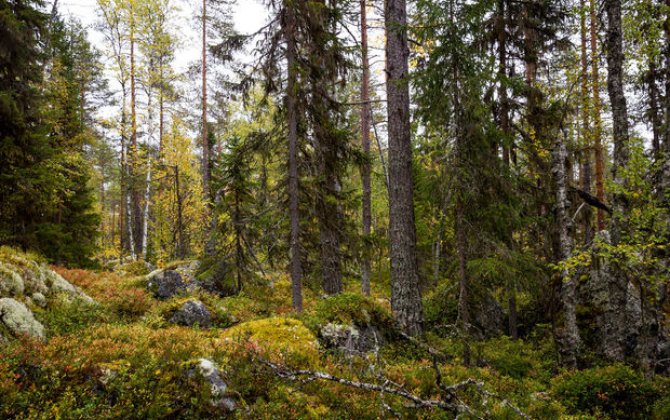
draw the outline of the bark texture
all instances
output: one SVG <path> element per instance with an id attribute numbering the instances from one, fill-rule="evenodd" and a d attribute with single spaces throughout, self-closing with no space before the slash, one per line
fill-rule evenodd
<path id="1" fill-rule="evenodd" d="M 410 127 L 408 75 L 408 64 L 407 13 L 405 0 L 387 0 L 385 9 L 386 43 L 387 100 L 389 149 L 389 224 L 392 296 L 392 307 L 395 318 L 401 328 L 409 335 L 417 335 L 422 332 L 423 314 L 419 282 L 416 247 L 416 236 L 413 199 L 412 151 Z"/>
<path id="2" fill-rule="evenodd" d="M 298 126 L 296 86 L 298 72 L 296 56 L 297 52 L 295 15 L 290 1 L 284 1 L 283 29 L 287 47 L 287 56 L 288 76 L 286 98 L 286 106 L 288 129 L 289 155 L 288 157 L 289 169 L 288 189 L 289 193 L 290 233 L 290 266 L 292 285 L 292 302 L 294 310 L 299 311 L 303 310 L 302 295 L 302 273 L 299 216 L 299 190 L 298 167 Z"/>
<path id="3" fill-rule="evenodd" d="M 593 128 L 592 133 L 595 152 L 595 167 L 596 189 L 596 195 L 599 201 L 604 202 L 604 163 L 602 142 L 601 138 L 602 134 L 601 104 L 600 93 L 599 56 L 597 44 L 597 14 L 595 0 L 590 0 L 590 30 L 591 62 L 593 101 Z M 605 213 L 602 209 L 598 209 L 597 214 L 597 227 L 599 231 L 605 229 Z"/>
<path id="4" fill-rule="evenodd" d="M 202 127 L 202 146 L 203 150 L 202 155 L 203 163 L 203 195 L 208 201 L 210 197 L 209 187 L 210 181 L 210 163 L 208 138 L 207 115 L 207 29 L 207 0 L 203 0 L 202 3 L 202 117 L 201 121 Z"/>
<path id="5" fill-rule="evenodd" d="M 621 0 L 605 0 L 605 10 L 607 17 L 607 56 L 608 72 L 607 83 L 613 118 L 613 141 L 614 145 L 612 173 L 614 182 L 625 188 L 627 183 L 622 176 L 621 171 L 629 162 L 629 127 L 627 107 L 623 82 L 624 77 L 623 70 L 624 57 L 621 6 Z M 624 359 L 626 319 L 625 309 L 627 300 L 628 284 L 628 278 L 622 269 L 613 265 L 611 274 L 608 279 L 608 301 L 605 312 L 604 351 L 605 355 L 612 360 L 619 361 Z M 613 199 L 614 216 L 612 221 L 611 238 L 613 245 L 619 245 L 626 226 L 625 217 L 628 213 L 628 206 L 626 198 L 620 194 L 614 194 Z"/>
<path id="6" fill-rule="evenodd" d="M 370 121 L 371 107 L 369 101 L 369 63 L 368 52 L 366 0 L 360 0 L 361 28 L 362 75 L 361 88 L 361 140 L 363 152 L 368 159 L 370 158 Z M 371 233 L 371 201 L 370 164 L 366 161 L 361 168 L 362 187 L 363 191 L 362 202 L 362 212 L 363 234 L 364 239 L 367 240 Z M 370 280 L 371 270 L 370 253 L 366 244 L 364 243 L 361 267 L 361 283 L 362 293 L 368 297 L 370 293 Z"/>
<path id="7" fill-rule="evenodd" d="M 559 286 L 562 308 L 555 330 L 556 338 L 563 365 L 574 369 L 577 364 L 577 355 L 580 339 L 576 319 L 576 280 L 570 277 L 567 270 L 563 270 L 559 277 Z M 570 219 L 568 214 L 569 202 L 568 203 L 566 168 L 567 152 L 565 144 L 561 137 L 557 136 L 554 147 L 552 170 L 552 174 L 554 178 L 556 198 L 556 223 L 558 230 L 560 260 L 564 261 L 571 257 L 572 246 L 572 239 L 570 235 Z"/>

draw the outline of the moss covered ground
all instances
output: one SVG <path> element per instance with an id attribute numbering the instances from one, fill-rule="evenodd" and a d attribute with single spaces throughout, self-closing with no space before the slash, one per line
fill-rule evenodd
<path id="1" fill-rule="evenodd" d="M 380 287 L 369 299 L 352 292 L 358 287 L 354 281 L 347 285 L 347 293 L 326 299 L 306 290 L 304 314 L 292 313 L 289 280 L 283 275 L 273 276 L 269 285 L 246 286 L 240 295 L 222 298 L 201 291 L 195 295 L 213 312 L 213 327 L 209 329 L 175 326 L 165 320 L 187 298 L 180 296 L 160 302 L 147 293 L 142 276 L 54 268 L 61 275 L 101 304 L 90 307 L 64 300 L 44 311 L 34 310 L 47 329 L 48 341 L 19 339 L 0 346 L 0 418 L 208 418 L 224 416 L 235 418 L 455 418 L 520 419 L 519 411 L 534 419 L 670 418 L 670 382 L 664 378 L 649 379 L 623 365 L 599 366 L 576 372 L 563 371 L 558 367 L 550 334 L 536 334 L 522 341 L 503 337 L 471 343 L 472 366 L 462 366 L 463 342 L 457 338 L 428 332 L 420 345 L 404 338 L 394 331 L 388 300 Z M 373 325 L 385 335 L 384 346 L 368 354 L 346 355 L 318 344 L 319 328 L 330 322 L 341 324 Z M 232 414 L 209 404 L 209 386 L 187 374 L 188 366 L 201 357 L 217 363 L 230 393 L 238 407 Z M 302 370 L 320 372 L 351 381 L 401 389 L 423 401 L 445 401 L 457 408 L 417 407 L 417 403 L 391 393 L 375 391 L 295 373 Z M 474 383 L 448 393 L 443 388 L 471 379 Z"/>

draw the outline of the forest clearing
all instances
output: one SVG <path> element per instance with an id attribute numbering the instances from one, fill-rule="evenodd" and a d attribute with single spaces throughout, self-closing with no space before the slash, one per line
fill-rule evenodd
<path id="1" fill-rule="evenodd" d="M 271 418 L 668 419 L 670 409 L 670 2 L 603 0 L 0 0 L 0 419 Z"/>

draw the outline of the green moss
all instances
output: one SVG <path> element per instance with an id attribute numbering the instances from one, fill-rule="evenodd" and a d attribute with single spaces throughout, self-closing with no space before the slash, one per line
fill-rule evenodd
<path id="1" fill-rule="evenodd" d="M 147 262 L 140 260 L 136 260 L 138 261 L 133 261 L 125 264 L 120 268 L 128 274 L 134 276 L 143 276 L 149 274 L 150 271 Z"/>
<path id="2" fill-rule="evenodd" d="M 230 343 L 248 343 L 253 348 L 276 360 L 288 360 L 292 363 L 299 365 L 315 365 L 319 356 L 318 343 L 313 333 L 300 321 L 296 319 L 283 317 L 275 317 L 246 322 L 235 326 L 225 331 L 223 335 L 224 339 Z"/>

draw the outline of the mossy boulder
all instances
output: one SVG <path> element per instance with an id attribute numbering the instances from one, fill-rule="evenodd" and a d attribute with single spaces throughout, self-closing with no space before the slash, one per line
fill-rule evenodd
<path id="1" fill-rule="evenodd" d="M 296 364 L 315 364 L 319 356 L 319 344 L 314 334 L 299 320 L 286 317 L 271 317 L 242 323 L 226 330 L 223 334 L 224 341 L 233 344 L 243 344 L 267 357 L 276 361 L 289 361 Z"/>
<path id="2" fill-rule="evenodd" d="M 49 268 L 38 256 L 20 251 L 7 247 L 0 247 L 0 297 L 14 297 L 18 299 L 22 298 L 27 301 L 31 298 L 34 302 L 36 296 L 40 306 L 46 306 L 42 300 L 58 295 L 65 295 L 73 299 L 79 299 L 91 305 L 96 302 L 82 291 L 82 290 L 66 281 L 60 275 Z"/>
<path id="3" fill-rule="evenodd" d="M 165 300 L 186 291 L 187 285 L 183 280 L 180 274 L 173 270 L 164 270 L 162 271 L 154 272 L 147 277 L 147 289 L 158 299 Z"/>
<path id="4" fill-rule="evenodd" d="M 201 301 L 192 299 L 185 302 L 180 309 L 176 311 L 170 319 L 170 322 L 184 326 L 193 326 L 197 325 L 204 328 L 209 328 L 212 323 L 212 317 L 209 310 L 207 308 Z"/>
<path id="5" fill-rule="evenodd" d="M 352 325 L 358 327 L 358 329 L 374 328 L 380 332 L 382 337 L 389 338 L 394 338 L 396 330 L 394 321 L 390 311 L 380 304 L 370 298 L 354 293 L 343 293 L 337 295 L 329 296 L 320 300 L 316 305 L 315 310 L 311 313 L 304 316 L 305 323 L 317 334 L 326 324 L 347 325 Z"/>
<path id="6" fill-rule="evenodd" d="M 0 324 L 6 328 L 10 333 L 16 337 L 23 335 L 27 335 L 33 337 L 43 339 L 45 335 L 43 326 L 40 322 L 36 320 L 33 314 L 23 303 L 11 298 L 2 298 L 0 301 Z"/>
<path id="7" fill-rule="evenodd" d="M 11 265 L 0 262 L 0 297 L 10 297 L 19 296 L 24 293 L 24 283 L 22 278 Z"/>
<path id="8" fill-rule="evenodd" d="M 326 347 L 340 350 L 349 355 L 363 354 L 380 348 L 386 342 L 383 336 L 375 327 L 371 326 L 361 328 L 354 325 L 347 325 L 328 323 L 320 329 L 319 334 L 320 342 L 324 344 Z"/>

